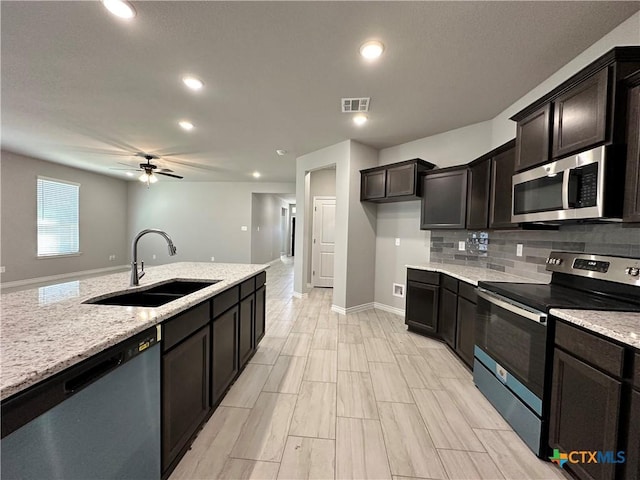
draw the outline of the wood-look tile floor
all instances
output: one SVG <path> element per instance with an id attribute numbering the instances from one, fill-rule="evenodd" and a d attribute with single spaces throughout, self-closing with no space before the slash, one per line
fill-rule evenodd
<path id="1" fill-rule="evenodd" d="M 293 264 L 289 259 L 267 269 L 267 331 L 256 353 L 172 474 L 170 479 L 467 479 L 553 480 L 565 478 L 555 466 L 537 459 L 475 387 L 471 375 L 458 358 L 439 342 L 408 332 L 401 317 L 377 309 L 343 317 L 331 312 L 332 289 L 313 289 L 305 299 L 293 299 Z"/>

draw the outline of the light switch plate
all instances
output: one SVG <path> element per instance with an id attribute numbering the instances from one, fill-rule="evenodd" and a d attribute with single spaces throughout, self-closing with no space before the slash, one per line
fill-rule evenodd
<path id="1" fill-rule="evenodd" d="M 241 231 L 247 231 L 248 229 L 248 227 L 246 226 L 241 226 Z"/>
<path id="2" fill-rule="evenodd" d="M 465 251 L 466 247 L 466 242 L 464 241 L 459 241 L 458 244 L 458 250 L 461 251 Z"/>
<path id="3" fill-rule="evenodd" d="M 215 261 L 215 257 L 213 256 L 211 256 L 211 262 L 214 262 Z"/>
<path id="4" fill-rule="evenodd" d="M 5 273 L 5 266 L 0 266 L 0 273 Z"/>
<path id="5" fill-rule="evenodd" d="M 521 257 L 523 256 L 523 244 L 517 244 L 516 252 L 516 256 Z"/>
<path id="6" fill-rule="evenodd" d="M 400 246 L 400 238 L 395 238 L 395 246 Z"/>

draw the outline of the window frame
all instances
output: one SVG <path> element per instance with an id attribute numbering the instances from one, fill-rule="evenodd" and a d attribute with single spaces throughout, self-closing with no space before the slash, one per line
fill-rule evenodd
<path id="1" fill-rule="evenodd" d="M 81 239 L 80 230 L 80 197 L 81 183 L 41 175 L 37 175 L 36 178 L 36 253 L 36 259 L 41 260 L 59 258 L 74 257 L 82 255 L 82 252 L 80 248 Z M 38 183 L 40 180 L 75 186 L 77 187 L 77 201 L 78 211 L 77 230 L 78 248 L 77 252 L 46 254 L 39 254 L 39 231 L 38 222 L 39 218 L 38 213 L 39 200 L 38 195 Z"/>

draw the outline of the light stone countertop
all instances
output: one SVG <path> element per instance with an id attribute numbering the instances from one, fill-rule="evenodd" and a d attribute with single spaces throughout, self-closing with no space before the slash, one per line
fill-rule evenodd
<path id="1" fill-rule="evenodd" d="M 620 312 L 581 310 L 551 309 L 550 313 L 557 317 L 596 333 L 615 340 L 640 350 L 640 312 Z"/>
<path id="2" fill-rule="evenodd" d="M 268 265 L 201 263 L 180 262 L 148 268 L 138 287 L 129 287 L 130 272 L 124 272 L 72 281 L 67 280 L 63 283 L 2 294 L 0 298 L 0 399 L 4 399 L 163 321 L 268 268 Z M 97 297 L 109 296 L 116 292 L 145 290 L 154 285 L 171 279 L 194 280 L 223 280 L 215 284 L 161 306 L 152 308 L 86 304 L 81 302 Z"/>
<path id="3" fill-rule="evenodd" d="M 479 281 L 511 282 L 516 283 L 545 283 L 526 278 L 486 268 L 427 262 L 422 264 L 412 265 L 405 265 L 408 268 L 438 272 L 446 274 L 465 282 L 477 286 Z"/>

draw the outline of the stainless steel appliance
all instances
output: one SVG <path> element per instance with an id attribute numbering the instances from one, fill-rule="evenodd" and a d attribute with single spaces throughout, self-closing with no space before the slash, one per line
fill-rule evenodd
<path id="1" fill-rule="evenodd" d="M 531 449 L 542 458 L 548 456 L 548 423 L 550 403 L 550 389 L 555 324 L 548 312 L 553 308 L 618 311 L 640 311 L 640 259 L 564 252 L 551 252 L 545 268 L 553 273 L 549 284 L 521 283 L 479 282 L 476 333 L 476 345 L 474 351 L 474 382 L 483 393 Z"/>
<path id="2" fill-rule="evenodd" d="M 512 199 L 512 222 L 548 222 L 570 220 L 615 220 L 622 217 L 625 158 L 620 149 L 614 146 L 601 146 L 591 150 L 567 157 L 514 175 L 512 181 L 513 194 Z"/>
<path id="3" fill-rule="evenodd" d="M 2 402 L 1 474 L 3 479 L 160 479 L 160 350 L 158 330 L 154 327 L 43 382 Z"/>

